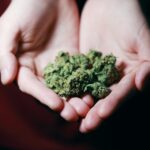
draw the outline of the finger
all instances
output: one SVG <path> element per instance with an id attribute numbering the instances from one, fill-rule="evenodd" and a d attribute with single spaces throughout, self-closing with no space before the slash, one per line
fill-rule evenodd
<path id="1" fill-rule="evenodd" d="M 17 72 L 17 61 L 14 54 L 16 53 L 18 44 L 18 37 L 19 33 L 14 29 L 10 25 L 7 21 L 6 24 L 3 20 L 3 23 L 1 20 L 0 25 L 0 66 L 1 80 L 3 84 L 7 84 L 11 82 L 15 79 Z"/>
<path id="2" fill-rule="evenodd" d="M 12 53 L 8 53 L 6 54 L 0 55 L 0 66 L 1 80 L 2 84 L 5 84 L 3 85 L 10 83 L 15 79 L 17 72 L 17 68 L 18 64 L 16 59 L 14 55 Z"/>
<path id="3" fill-rule="evenodd" d="M 80 128 L 79 127 L 80 132 L 85 133 L 86 133 L 92 130 L 96 129 L 97 126 L 94 125 L 99 125 L 102 120 L 103 119 L 100 119 L 98 115 L 94 115 L 97 113 L 95 109 L 92 108 L 90 111 L 90 115 L 88 112 L 87 116 L 88 114 L 88 120 L 87 117 L 81 121 Z"/>
<path id="4" fill-rule="evenodd" d="M 74 122 L 72 121 L 76 121 L 80 118 L 79 117 L 76 111 L 73 107 L 72 105 L 65 101 L 64 102 L 64 107 L 60 114 L 62 118 L 63 118 L 67 121 Z"/>
<path id="5" fill-rule="evenodd" d="M 79 126 L 79 131 L 82 133 L 86 133 L 87 131 L 86 127 L 85 126 L 85 119 L 82 119 L 80 127 Z"/>
<path id="6" fill-rule="evenodd" d="M 137 40 L 138 46 L 138 53 L 140 59 L 141 57 L 141 60 L 145 60 L 150 61 L 150 33 L 149 26 L 148 28 L 146 24 L 144 25 L 143 25 L 142 29 L 140 31 L 137 39 L 138 41 Z"/>
<path id="7" fill-rule="evenodd" d="M 76 110 L 77 114 L 81 117 L 85 117 L 90 108 L 89 107 L 82 99 L 75 97 L 76 98 L 72 98 L 69 100 L 69 104 Z"/>
<path id="8" fill-rule="evenodd" d="M 147 80 L 148 77 L 149 79 L 150 75 L 150 60 L 149 62 L 147 61 L 146 61 L 142 63 L 139 68 L 136 74 L 135 81 L 136 86 L 138 90 L 142 90 L 142 89 L 144 85 Z"/>
<path id="9" fill-rule="evenodd" d="M 123 78 L 109 95 L 104 99 L 97 102 L 97 103 L 88 113 L 80 128 L 81 132 L 88 132 L 97 128 L 102 122 L 104 120 L 110 116 L 116 109 L 119 105 L 133 88 L 134 88 L 135 84 L 134 81 L 135 75 L 136 74 L 132 72 L 124 77 Z"/>
<path id="10" fill-rule="evenodd" d="M 19 72 L 18 75 L 18 83 L 20 90 L 34 97 L 40 101 L 43 104 L 47 106 L 51 109 L 57 111 L 58 111 L 62 110 L 64 103 L 62 99 L 55 93 L 50 89 L 46 87 L 43 83 L 39 81 L 35 74 L 28 68 L 24 67 L 21 67 Z"/>
<path id="11" fill-rule="evenodd" d="M 90 107 L 92 107 L 94 104 L 94 100 L 92 96 L 90 95 L 84 95 L 82 98 L 83 101 Z"/>

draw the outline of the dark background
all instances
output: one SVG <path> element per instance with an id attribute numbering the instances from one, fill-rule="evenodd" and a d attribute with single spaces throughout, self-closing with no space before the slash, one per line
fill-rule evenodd
<path id="1" fill-rule="evenodd" d="M 143 91 L 139 92 L 132 92 L 124 103 L 110 118 L 106 120 L 98 130 L 89 134 L 85 135 L 79 133 L 71 139 L 72 135 L 69 129 L 69 135 L 67 135 L 67 131 L 65 127 L 70 125 L 70 123 L 67 123 L 62 120 L 56 121 L 58 116 L 53 114 L 50 119 L 50 110 L 38 103 L 34 101 L 30 96 L 24 95 L 24 99 L 22 99 L 22 93 L 18 91 L 17 87 L 14 85 L 9 86 L 5 88 L 1 85 L 0 86 L 0 123 L 0 149 L 8 149 L 10 150 L 15 149 L 28 150 L 32 149 L 41 150 L 56 150 L 56 146 L 58 150 L 60 150 L 64 146 L 70 147 L 70 150 L 76 149 L 89 150 L 82 147 L 80 143 L 85 143 L 85 145 L 91 145 L 92 143 L 93 150 L 132 150 L 136 149 L 145 150 L 149 150 L 150 148 L 150 84 L 149 79 Z M 142 0 L 140 1 L 143 12 L 146 17 L 149 24 L 150 24 L 150 0 Z M 81 12 L 82 8 L 84 4 L 84 0 L 78 0 L 79 7 Z M 58 128 L 57 136 L 55 131 L 53 128 L 61 123 L 60 132 Z M 61 137 L 62 133 L 59 134 L 63 128 L 66 134 L 66 136 Z M 13 100 L 10 102 L 1 97 L 7 98 Z M 54 143 L 56 139 L 60 143 Z M 18 97 L 18 99 L 13 99 L 13 97 Z M 57 123 L 52 123 L 54 119 Z M 0 5 L 2 5 L 2 1 L 0 0 Z"/>

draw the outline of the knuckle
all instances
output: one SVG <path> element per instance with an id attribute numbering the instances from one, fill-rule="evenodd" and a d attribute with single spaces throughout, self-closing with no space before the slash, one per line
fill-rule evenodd
<path id="1" fill-rule="evenodd" d="M 101 108 L 98 112 L 99 117 L 103 120 L 106 120 L 109 116 L 109 112 L 103 107 L 101 107 Z"/>

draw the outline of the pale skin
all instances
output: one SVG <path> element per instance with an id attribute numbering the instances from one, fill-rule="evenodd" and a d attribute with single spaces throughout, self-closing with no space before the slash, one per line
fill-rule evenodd
<path id="1" fill-rule="evenodd" d="M 124 99 L 132 89 L 136 89 L 141 90 L 144 85 L 144 82 L 150 74 L 150 32 L 145 19 L 140 8 L 137 0 L 101 0 L 89 0 L 86 5 L 83 11 L 81 20 L 80 33 L 80 49 L 82 53 L 87 53 L 89 48 L 94 48 L 101 51 L 105 54 L 112 53 L 117 56 L 117 67 L 123 70 L 123 76 L 121 80 L 117 84 L 112 87 L 112 91 L 110 95 L 103 99 L 98 101 L 90 110 L 82 121 L 80 127 L 80 131 L 85 133 L 95 129 L 107 118 L 116 110 L 119 105 Z"/>
<path id="2" fill-rule="evenodd" d="M 83 118 L 80 127 L 80 132 L 88 132 L 98 127 L 104 119 L 110 116 L 122 101 L 125 96 L 133 89 L 136 88 L 140 90 L 144 84 L 144 81 L 150 72 L 150 50 L 150 36 L 148 27 L 139 7 L 137 0 L 116 0 L 112 1 L 108 0 L 89 0 L 84 8 L 81 19 L 80 32 L 80 37 L 79 34 L 79 20 L 78 13 L 75 1 L 71 0 L 61 0 L 57 1 L 53 0 L 45 0 L 45 4 L 42 0 L 29 0 L 23 1 L 17 0 L 13 0 L 9 7 L 0 19 L 0 34 L 1 38 L 0 43 L 0 66 L 1 80 L 4 85 L 12 82 L 15 78 L 17 80 L 20 90 L 34 97 L 51 109 L 59 112 L 64 119 L 68 121 L 76 121 L 81 117 Z M 81 99 L 79 98 L 72 98 L 67 102 L 61 98 L 51 90 L 46 87 L 43 81 L 42 75 L 43 69 L 49 61 L 53 61 L 59 50 L 68 50 L 71 55 L 79 52 L 79 48 L 81 53 L 87 53 L 88 48 L 93 48 L 101 51 L 105 54 L 113 52 L 118 58 L 117 66 L 124 70 L 124 75 L 119 83 L 112 87 L 112 93 L 106 98 L 99 101 L 93 106 L 94 102 L 90 95 L 87 95 Z"/>
<path id="3" fill-rule="evenodd" d="M 50 89 L 47 88 L 44 82 L 42 77 L 44 68 L 49 62 L 53 62 L 55 57 L 60 50 L 66 50 L 72 55 L 78 53 L 79 46 L 78 42 L 79 26 L 79 18 L 76 4 L 74 0 L 61 0 L 57 1 L 53 0 L 45 0 L 43 4 L 43 0 L 29 0 L 23 1 L 17 0 L 13 0 L 12 2 L 0 19 L 0 33 L 1 37 L 0 44 L 0 66 L 1 80 L 4 85 L 11 83 L 13 80 L 17 80 L 18 85 L 20 90 L 23 92 L 33 96 L 42 103 L 47 106 L 51 109 L 60 113 L 63 118 L 68 121 L 76 121 L 80 117 L 85 117 L 86 113 L 89 111 L 91 103 L 88 103 L 90 98 L 88 95 L 83 101 L 79 98 L 72 98 L 67 102 L 65 101 Z"/>

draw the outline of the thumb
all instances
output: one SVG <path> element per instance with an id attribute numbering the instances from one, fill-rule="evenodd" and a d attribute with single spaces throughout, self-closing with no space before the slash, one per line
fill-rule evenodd
<path id="1" fill-rule="evenodd" d="M 140 60 L 141 60 L 141 65 L 140 63 L 139 68 L 136 73 L 135 83 L 138 90 L 142 90 L 144 86 L 147 81 L 148 78 L 149 80 L 150 74 L 150 31 L 147 26 L 146 28 L 144 25 L 144 27 L 139 34 L 138 42 L 139 44 L 138 46 L 139 52 L 138 52 Z"/>
<path id="2" fill-rule="evenodd" d="M 18 38 L 19 32 L 11 25 L 13 24 L 5 23 L 1 21 L 0 24 L 0 67 L 1 81 L 3 84 L 7 84 L 11 82 L 15 79 L 17 72 L 17 60 L 15 56 L 16 50 L 17 52 L 18 42 L 19 41 Z"/>
<path id="3" fill-rule="evenodd" d="M 137 72 L 136 73 L 135 83 L 138 90 L 142 90 L 143 88 L 146 84 L 146 83 L 150 78 L 150 61 L 145 61 L 141 63 Z"/>

